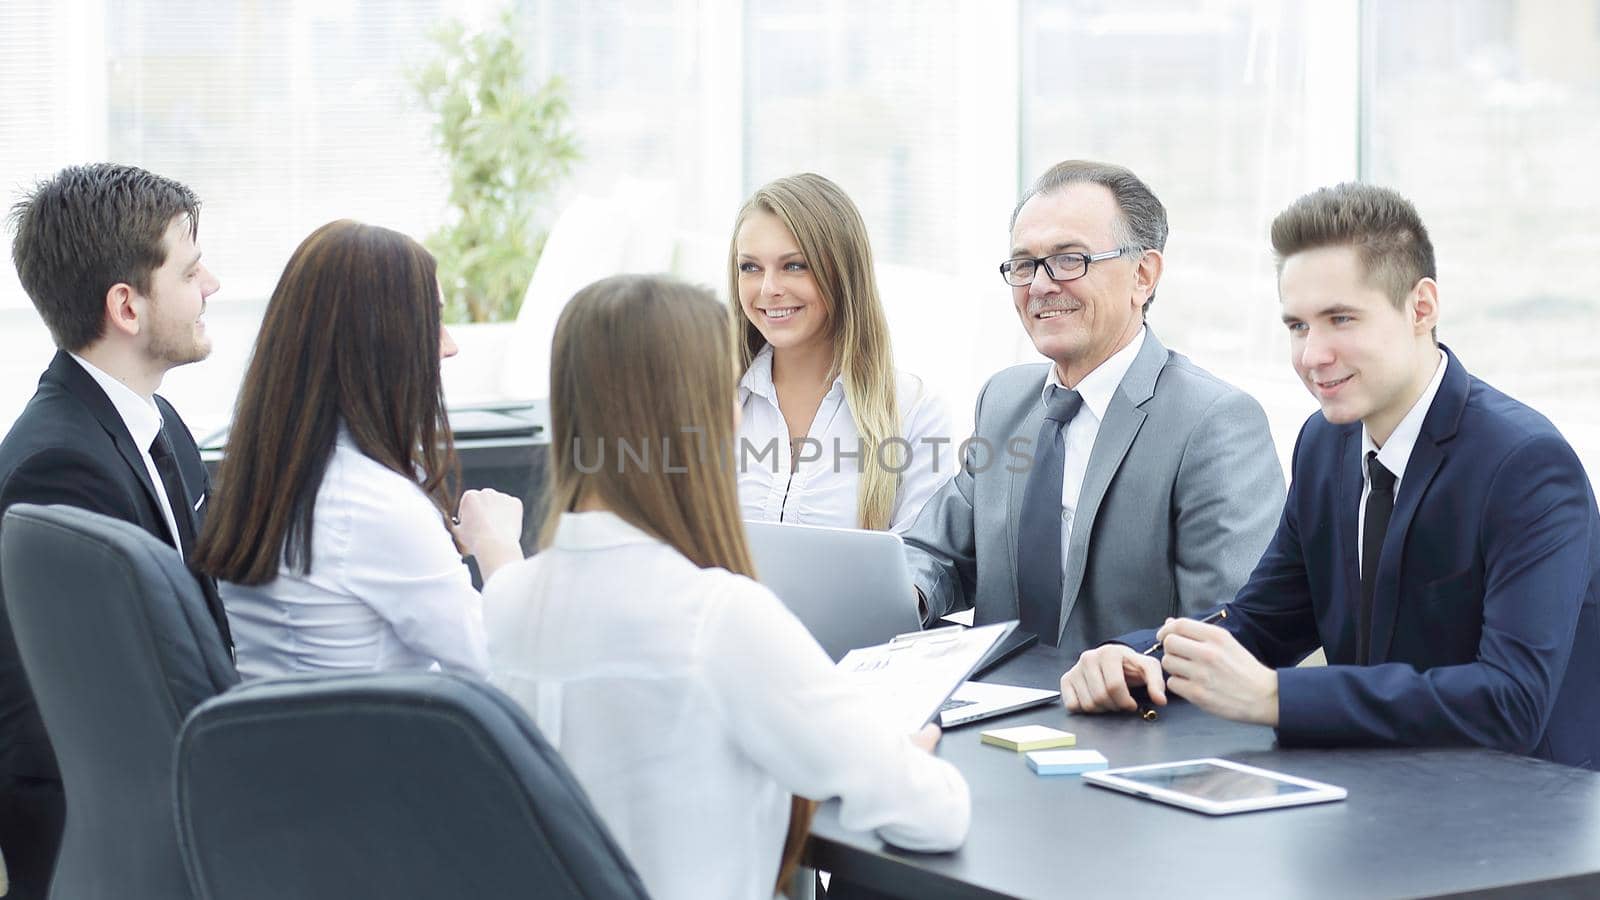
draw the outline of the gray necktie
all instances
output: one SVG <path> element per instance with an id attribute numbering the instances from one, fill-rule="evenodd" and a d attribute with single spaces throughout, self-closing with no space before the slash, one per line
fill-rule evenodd
<path id="1" fill-rule="evenodd" d="M 1062 597 L 1062 496 L 1065 452 L 1064 430 L 1083 404 L 1081 396 L 1075 391 L 1053 385 L 1035 447 L 1037 451 L 1024 490 L 1019 525 L 1016 565 L 1020 627 L 1037 635 L 1042 643 L 1055 647 L 1059 639 L 1059 615 Z"/>

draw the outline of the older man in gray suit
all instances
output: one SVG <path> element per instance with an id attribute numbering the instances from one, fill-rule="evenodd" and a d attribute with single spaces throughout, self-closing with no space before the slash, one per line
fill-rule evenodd
<path id="1" fill-rule="evenodd" d="M 904 541 L 929 620 L 974 605 L 977 623 L 1016 618 L 1069 661 L 1090 646 L 1169 616 L 1192 615 L 1232 596 L 1245 581 L 1273 533 L 1285 496 L 1283 479 L 1264 413 L 1253 398 L 1165 348 L 1143 321 L 1162 272 L 1167 226 L 1164 206 L 1138 177 L 1121 166 L 1071 160 L 1054 166 L 1031 187 L 1012 215 L 1011 258 L 1000 266 L 1023 324 L 1039 352 L 1052 362 L 1016 366 L 992 376 L 977 399 L 975 432 L 957 476 L 928 502 Z"/>

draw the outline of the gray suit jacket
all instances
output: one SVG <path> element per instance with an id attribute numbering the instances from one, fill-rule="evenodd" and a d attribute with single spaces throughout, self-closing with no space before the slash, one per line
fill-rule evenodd
<path id="1" fill-rule="evenodd" d="M 1159 624 L 1168 616 L 1192 615 L 1232 598 L 1247 579 L 1275 530 L 1286 497 L 1283 478 L 1264 412 L 1252 397 L 1166 349 L 1151 330 L 1108 407 L 1089 458 L 1070 539 L 1058 627 L 1062 656 L 1067 659 L 1122 633 Z M 974 436 L 957 475 L 930 500 L 905 538 L 914 582 L 926 598 L 930 619 L 974 605 L 978 624 L 1017 618 L 1016 552 L 1022 496 L 1044 412 L 1041 396 L 1050 363 L 1015 366 L 993 376 L 978 395 Z"/>

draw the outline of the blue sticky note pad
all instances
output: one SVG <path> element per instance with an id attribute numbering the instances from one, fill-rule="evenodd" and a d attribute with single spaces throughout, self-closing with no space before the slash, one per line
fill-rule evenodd
<path id="1" fill-rule="evenodd" d="M 1074 775 L 1089 771 L 1107 769 L 1108 760 L 1099 751 L 1076 749 L 1067 750 L 1043 750 L 1027 752 L 1026 756 L 1029 765 L 1038 775 Z"/>

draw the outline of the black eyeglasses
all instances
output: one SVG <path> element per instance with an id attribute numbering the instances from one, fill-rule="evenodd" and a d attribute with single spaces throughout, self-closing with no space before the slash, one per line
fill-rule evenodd
<path id="1" fill-rule="evenodd" d="M 1013 258 L 1001 264 L 999 270 L 1006 282 L 1013 286 L 1027 286 L 1034 280 L 1038 266 L 1042 264 L 1048 277 L 1059 282 L 1075 280 L 1086 275 L 1090 263 L 1115 258 L 1132 252 L 1134 248 L 1122 247 L 1113 250 L 1092 254 L 1077 252 L 1067 252 L 1040 258 Z"/>

